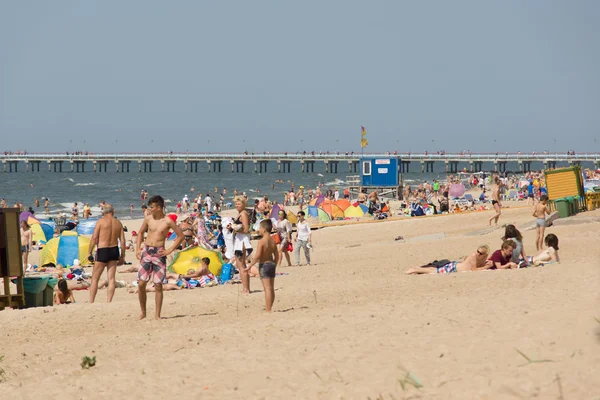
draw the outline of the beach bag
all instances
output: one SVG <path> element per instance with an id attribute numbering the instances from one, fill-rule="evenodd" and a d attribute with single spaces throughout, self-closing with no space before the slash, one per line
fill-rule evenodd
<path id="1" fill-rule="evenodd" d="M 293 250 L 293 246 L 291 242 L 289 242 L 287 246 L 287 250 L 288 252 L 292 252 Z"/>
<path id="2" fill-rule="evenodd" d="M 227 263 L 222 266 L 221 274 L 220 278 L 222 283 L 224 283 L 232 279 L 232 278 L 234 274 L 234 269 L 231 263 Z"/>
<path id="3" fill-rule="evenodd" d="M 280 244 L 281 242 L 281 238 L 279 234 L 280 233 L 273 233 L 275 234 L 271 234 L 271 236 L 275 242 L 275 244 Z"/>

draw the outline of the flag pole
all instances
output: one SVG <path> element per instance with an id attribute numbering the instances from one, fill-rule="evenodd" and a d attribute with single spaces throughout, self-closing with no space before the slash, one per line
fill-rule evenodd
<path id="1" fill-rule="evenodd" d="M 364 126 L 361 125 L 361 138 L 360 142 L 361 150 L 361 155 L 359 163 L 360 180 L 359 183 L 359 193 L 363 192 L 362 191 L 363 175 L 363 164 L 364 152 L 364 148 L 362 145 L 363 136 Z"/>

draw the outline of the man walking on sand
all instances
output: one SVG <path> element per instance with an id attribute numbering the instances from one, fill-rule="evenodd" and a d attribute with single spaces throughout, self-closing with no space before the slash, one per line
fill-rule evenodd
<path id="1" fill-rule="evenodd" d="M 120 221 L 114 217 L 114 207 L 110 204 L 104 204 L 102 211 L 103 215 L 96 224 L 92 238 L 90 242 L 88 256 L 89 261 L 93 261 L 93 249 L 97 244 L 97 251 L 92 276 L 92 282 L 90 288 L 90 303 L 94 303 L 98 288 L 98 284 L 105 267 L 107 268 L 108 287 L 107 292 L 107 302 L 111 302 L 114 295 L 115 287 L 115 277 L 117 265 L 123 265 L 126 252 L 126 245 L 123 227 Z M 120 242 L 120 253 L 119 250 L 119 240 Z"/>
<path id="2" fill-rule="evenodd" d="M 154 283 L 156 312 L 155 310 L 155 319 L 160 319 L 163 299 L 163 283 L 166 279 L 166 268 L 167 256 L 177 249 L 184 239 L 182 230 L 177 226 L 173 220 L 164 214 L 164 199 L 160 196 L 151 196 L 147 203 L 151 214 L 145 217 L 138 234 L 140 238 L 136 250 L 136 256 L 140 261 L 140 266 L 138 272 L 138 285 L 139 289 L 138 294 L 141 310 L 140 320 L 146 317 L 146 305 L 147 299 L 146 288 L 148 281 L 152 278 Z M 165 247 L 165 241 L 168 235 L 170 229 L 176 233 L 176 238 L 172 247 L 168 251 Z M 140 250 L 140 244 L 144 242 L 144 249 Z M 146 232 L 149 235 L 144 239 Z"/>

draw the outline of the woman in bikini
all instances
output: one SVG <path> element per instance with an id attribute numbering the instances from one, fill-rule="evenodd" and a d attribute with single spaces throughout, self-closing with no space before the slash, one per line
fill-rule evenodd
<path id="1" fill-rule="evenodd" d="M 248 272 L 246 269 L 246 259 L 252 252 L 252 246 L 250 240 L 250 219 L 246 209 L 246 199 L 243 197 L 237 196 L 234 200 L 235 207 L 238 212 L 238 216 L 233 222 L 233 228 L 235 232 L 234 243 L 234 264 L 239 271 L 242 282 L 242 293 L 250 294 L 250 277 Z"/>
<path id="2" fill-rule="evenodd" d="M 184 248 L 193 246 L 195 242 L 195 234 L 193 229 L 191 217 L 189 217 L 180 223 L 180 227 L 183 233 L 184 237 L 184 241 L 183 246 Z"/>
<path id="3" fill-rule="evenodd" d="M 494 216 L 489 219 L 488 223 L 491 227 L 492 221 L 494 221 L 496 226 L 501 215 L 501 209 L 502 205 L 500 199 L 500 191 L 502 184 L 501 180 L 497 176 L 494 181 L 496 186 L 492 192 L 492 206 L 496 212 Z"/>

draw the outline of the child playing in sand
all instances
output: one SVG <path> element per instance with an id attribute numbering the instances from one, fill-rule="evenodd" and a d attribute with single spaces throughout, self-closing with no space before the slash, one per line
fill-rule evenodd
<path id="1" fill-rule="evenodd" d="M 162 285 L 166 274 L 166 257 L 178 248 L 184 239 L 183 233 L 173 220 L 164 214 L 164 199 L 160 196 L 152 196 L 148 201 L 150 215 L 145 217 L 139 232 L 140 244 L 144 243 L 144 248 L 142 251 L 139 245 L 136 246 L 136 256 L 140 261 L 140 266 L 138 272 L 138 284 L 139 290 L 138 294 L 141 310 L 140 320 L 146 317 L 146 287 L 148 282 L 152 278 L 154 283 L 155 291 L 155 302 L 156 306 L 155 319 L 160 319 L 163 297 Z M 173 230 L 176 234 L 176 238 L 172 247 L 168 251 L 165 247 L 165 239 L 168 235 L 169 230 Z M 145 232 L 148 232 L 148 236 L 144 239 Z"/>
<path id="2" fill-rule="evenodd" d="M 533 215 L 536 219 L 536 229 L 537 233 L 536 244 L 536 248 L 539 252 L 543 247 L 543 242 L 544 234 L 546 223 L 546 214 L 551 214 L 547 205 L 548 200 L 548 196 L 542 195 L 539 202 L 534 206 L 534 210 Z"/>
<path id="3" fill-rule="evenodd" d="M 54 304 L 62 304 L 75 303 L 73 292 L 69 290 L 67 281 L 64 279 L 59 279 L 57 286 L 58 290 L 55 291 L 54 296 Z"/>
<path id="4" fill-rule="evenodd" d="M 274 288 L 274 281 L 276 273 L 276 263 L 278 259 L 278 250 L 274 240 L 270 235 L 273 227 L 270 218 L 260 222 L 259 227 L 259 234 L 263 236 L 258 243 L 256 254 L 251 263 L 246 266 L 246 271 L 250 270 L 258 261 L 259 265 L 258 270 L 265 294 L 266 311 L 271 312 L 275 297 Z"/>

